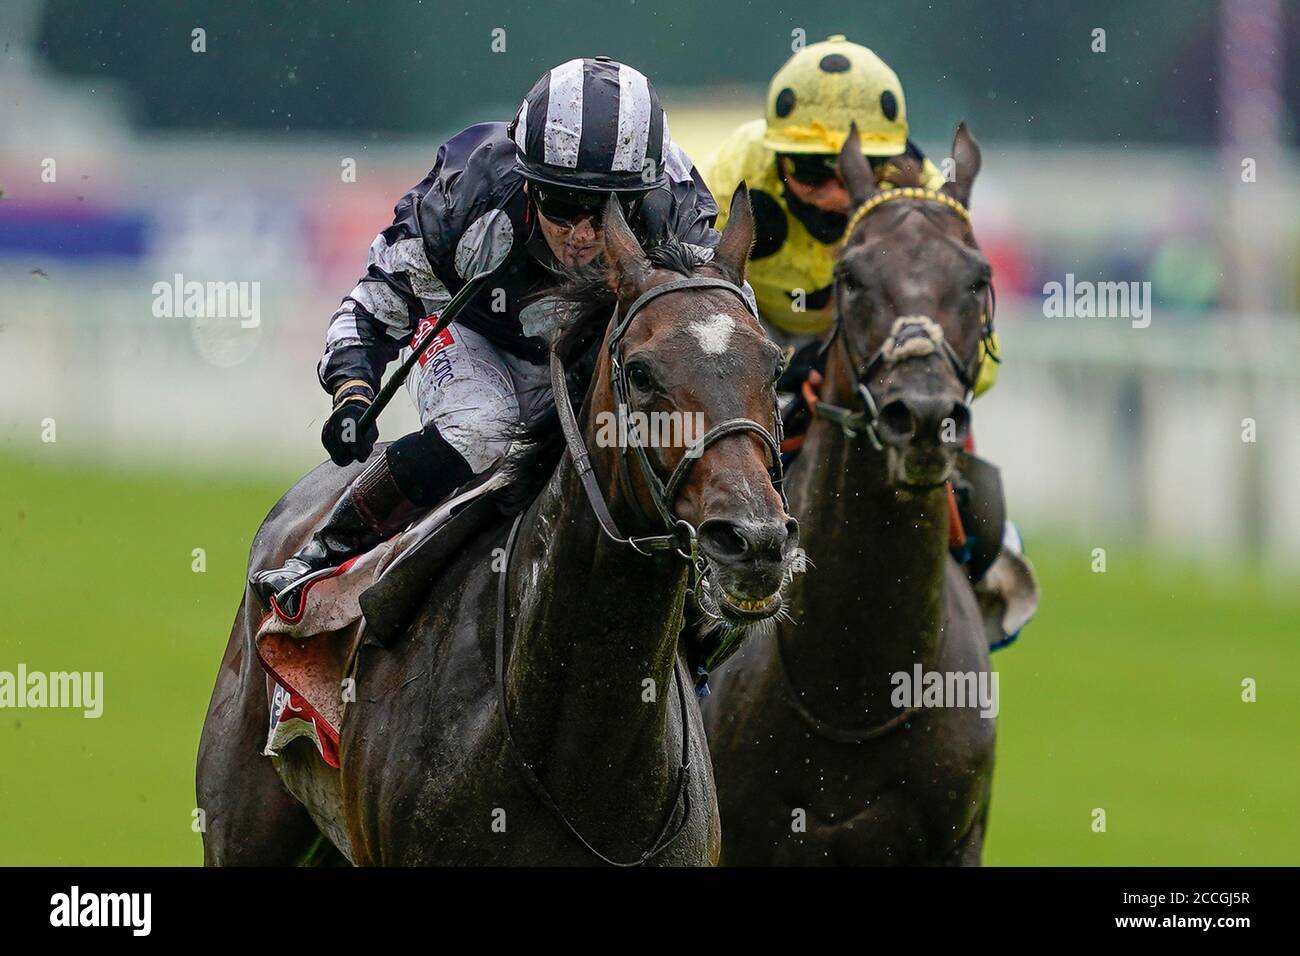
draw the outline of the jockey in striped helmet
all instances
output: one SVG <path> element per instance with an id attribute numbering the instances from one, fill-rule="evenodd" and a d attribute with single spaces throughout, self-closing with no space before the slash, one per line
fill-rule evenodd
<path id="1" fill-rule="evenodd" d="M 266 601 L 312 571 L 336 565 L 403 529 L 414 517 L 499 461 L 510 447 L 509 426 L 529 418 L 550 404 L 544 336 L 553 320 L 542 295 L 569 270 L 590 263 L 603 250 L 600 214 L 609 195 L 617 195 L 631 229 L 643 243 L 672 234 L 707 259 L 720 238 L 713 228 L 718 206 L 688 157 L 670 141 L 666 117 L 652 84 L 641 72 L 605 57 L 574 59 L 548 70 L 531 89 L 510 123 L 490 122 L 468 127 L 440 147 L 432 170 L 396 204 L 393 223 L 373 240 L 365 270 L 331 320 L 317 376 L 334 403 L 321 439 L 335 463 L 369 462 L 311 540 L 282 567 L 257 573 L 251 583 Z M 484 289 L 422 354 L 407 383 L 424 427 L 372 455 L 378 430 L 357 434 L 357 421 L 376 396 L 385 367 L 424 336 L 448 301 L 468 279 L 491 224 L 496 243 L 504 238 L 509 250 Z M 278 603 L 285 613 L 294 614 L 297 595 L 289 590 Z"/>

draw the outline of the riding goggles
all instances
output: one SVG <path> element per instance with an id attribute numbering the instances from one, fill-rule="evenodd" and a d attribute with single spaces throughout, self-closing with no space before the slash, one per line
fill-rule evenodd
<path id="1" fill-rule="evenodd" d="M 583 191 L 569 191 L 548 187 L 529 187 L 537 210 L 550 222 L 564 228 L 572 228 L 583 219 L 592 218 L 594 226 L 598 229 L 608 194 Z M 639 209 L 645 194 L 641 193 L 616 194 L 625 220 L 630 221 Z"/>
<path id="2" fill-rule="evenodd" d="M 786 154 L 782 156 L 785 175 L 807 186 L 818 187 L 838 177 L 837 154 Z"/>

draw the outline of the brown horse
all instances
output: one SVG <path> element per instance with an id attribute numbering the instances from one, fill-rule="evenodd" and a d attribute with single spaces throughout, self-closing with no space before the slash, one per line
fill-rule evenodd
<path id="1" fill-rule="evenodd" d="M 616 315 L 598 349 L 603 323 L 575 322 L 557 344 L 552 371 L 564 440 L 533 441 L 533 462 L 519 476 L 542 487 L 530 506 L 466 546 L 434 585 L 404 636 L 391 650 L 363 645 L 358 659 L 356 697 L 343 714 L 339 771 L 330 770 L 301 739 L 287 746 L 277 765 L 259 753 L 266 732 L 266 688 L 251 647 L 258 615 L 249 592 L 236 620 L 204 729 L 198 768 L 199 805 L 207 811 L 205 858 L 209 864 L 287 863 L 303 859 L 325 838 L 357 864 L 712 864 L 719 856 L 719 821 L 700 712 L 676 647 L 692 570 L 703 565 L 725 616 L 738 623 L 775 615 L 796 549 L 797 530 L 773 481 L 776 349 L 766 338 L 739 289 L 754 230 L 743 190 L 712 261 L 703 265 L 675 243 L 644 252 L 611 201 L 603 228 L 608 271 L 589 311 Z M 598 427 L 624 401 L 635 410 L 703 417 L 707 432 L 691 448 L 651 447 L 633 461 L 630 450 L 596 442 Z M 249 561 L 252 567 L 272 566 L 293 547 L 283 533 L 306 504 L 332 500 L 349 473 L 324 466 L 302 481 L 269 516 Z M 582 412 L 573 414 L 565 368 L 594 360 Z"/>
<path id="2" fill-rule="evenodd" d="M 969 404 L 983 336 L 982 310 L 991 272 L 974 239 L 966 207 L 980 163 L 979 148 L 962 123 L 952 145 L 957 177 L 938 193 L 917 189 L 879 192 L 853 134 L 840 155 L 840 170 L 857 205 L 836 272 L 837 330 L 829 350 L 820 407 L 789 477 L 789 498 L 816 573 L 797 577 L 790 596 L 794 625 L 779 624 L 776 641 L 751 641 L 716 674 L 704 712 L 718 785 L 726 864 L 979 864 L 989 800 L 996 724 L 974 703 L 934 697 L 935 707 L 902 695 L 919 671 L 962 680 L 963 691 L 989 678 L 987 644 L 971 585 L 948 551 L 947 481 L 969 427 Z"/>

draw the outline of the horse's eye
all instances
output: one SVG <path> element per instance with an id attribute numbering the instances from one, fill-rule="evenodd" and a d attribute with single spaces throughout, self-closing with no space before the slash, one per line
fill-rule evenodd
<path id="1" fill-rule="evenodd" d="M 633 363 L 627 368 L 628 379 L 635 388 L 641 391 L 651 391 L 654 387 L 654 380 L 648 369 L 643 364 L 637 363 Z"/>

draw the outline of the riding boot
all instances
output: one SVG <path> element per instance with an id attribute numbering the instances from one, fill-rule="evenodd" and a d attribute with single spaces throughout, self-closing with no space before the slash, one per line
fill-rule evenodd
<path id="1" fill-rule="evenodd" d="M 990 651 L 996 650 L 1013 642 L 1037 609 L 1039 595 L 1033 568 L 1025 556 L 1021 537 L 1014 524 L 1007 518 L 1004 494 L 998 468 L 971 453 L 961 453 L 952 483 L 962 530 L 962 545 L 954 551 L 954 557 L 965 567 L 974 589 L 984 622 Z"/>
<path id="2" fill-rule="evenodd" d="M 954 552 L 954 556 L 965 569 L 972 583 L 978 583 L 994 562 L 1001 549 L 1006 516 L 1005 500 L 999 469 L 987 461 L 967 452 L 958 455 L 957 469 L 950 479 L 962 529 L 962 544 Z"/>
<path id="3" fill-rule="evenodd" d="M 302 589 L 290 586 L 313 572 L 334 567 L 369 550 L 406 527 L 423 509 L 404 495 L 393 477 L 386 452 L 374 458 L 353 481 L 324 523 L 312 536 L 304 546 L 280 567 L 259 572 L 250 583 L 268 606 L 274 596 L 281 613 L 292 618 L 298 613 Z"/>
<path id="4" fill-rule="evenodd" d="M 987 570 L 974 584 L 975 594 L 984 622 L 990 653 L 1012 643 L 1018 638 L 1022 629 L 1035 614 L 1039 601 L 1039 592 L 1034 570 L 1023 550 L 1023 542 L 1016 526 L 1007 520 L 1000 550 Z"/>

